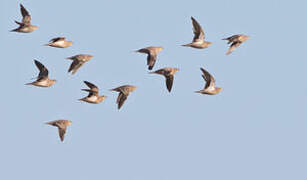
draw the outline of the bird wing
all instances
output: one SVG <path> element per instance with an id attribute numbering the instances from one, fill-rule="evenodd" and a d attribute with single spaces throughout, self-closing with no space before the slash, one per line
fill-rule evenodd
<path id="1" fill-rule="evenodd" d="M 203 30 L 199 23 L 192 17 L 191 16 L 193 26 L 193 30 L 194 34 L 193 42 L 203 42 L 205 38 L 205 35 Z"/>
<path id="2" fill-rule="evenodd" d="M 65 37 L 58 37 L 51 39 L 50 42 L 54 43 L 54 42 L 62 40 L 65 40 Z"/>
<path id="3" fill-rule="evenodd" d="M 99 92 L 99 88 L 95 85 L 87 81 L 84 81 L 84 82 L 90 89 L 90 91 L 95 92 L 99 93 L 97 92 Z"/>
<path id="4" fill-rule="evenodd" d="M 203 74 L 202 76 L 206 82 L 205 87 L 204 89 L 211 88 L 211 87 L 215 87 L 215 80 L 214 78 L 209 72 L 202 68 L 200 68 Z"/>
<path id="5" fill-rule="evenodd" d="M 153 72 L 154 73 L 162 75 L 165 75 L 166 74 L 166 70 L 163 68 L 164 69 L 160 69 Z"/>
<path id="6" fill-rule="evenodd" d="M 232 42 L 233 42 L 237 41 L 240 36 L 241 35 L 234 35 L 227 38 L 222 39 L 224 40 L 228 40 L 228 44 Z"/>
<path id="7" fill-rule="evenodd" d="M 143 53 L 150 54 L 150 50 L 147 48 L 143 48 L 138 50 L 135 52 Z"/>
<path id="8" fill-rule="evenodd" d="M 72 74 L 76 73 L 79 68 L 84 64 L 84 62 L 76 60 L 73 60 L 72 64 L 71 64 L 69 69 L 68 72 L 72 72 Z"/>
<path id="9" fill-rule="evenodd" d="M 90 97 L 94 95 L 97 95 L 98 93 L 93 91 L 90 89 L 80 89 L 83 91 L 89 92 L 88 96 L 86 97 Z"/>
<path id="10" fill-rule="evenodd" d="M 172 75 L 168 75 L 170 76 L 166 76 L 166 85 L 169 92 L 171 92 L 171 91 L 173 84 L 174 76 Z"/>
<path id="11" fill-rule="evenodd" d="M 129 95 L 123 94 L 125 93 L 120 92 L 117 99 L 116 103 L 118 104 L 118 109 L 120 109 L 126 100 L 128 96 Z"/>
<path id="12" fill-rule="evenodd" d="M 20 4 L 20 8 L 22 16 L 23 16 L 22 23 L 26 24 L 30 24 L 31 20 L 31 17 L 29 13 L 24 7 L 22 4 Z"/>
<path id="13" fill-rule="evenodd" d="M 154 66 L 157 58 L 157 54 L 155 53 L 149 53 L 147 57 L 147 61 L 148 69 L 151 70 L 152 70 L 152 69 Z"/>
<path id="14" fill-rule="evenodd" d="M 231 54 L 235 49 L 241 45 L 241 42 L 236 41 L 232 43 L 229 48 L 227 52 L 226 51 L 226 55 Z"/>
<path id="15" fill-rule="evenodd" d="M 59 136 L 62 142 L 64 139 L 66 131 L 66 127 L 61 127 L 59 126 L 58 128 Z"/>
<path id="16" fill-rule="evenodd" d="M 36 60 L 34 60 L 35 64 L 39 70 L 40 71 L 38 76 L 37 79 L 37 80 L 48 77 L 49 72 L 48 71 L 48 70 L 43 64 Z"/>

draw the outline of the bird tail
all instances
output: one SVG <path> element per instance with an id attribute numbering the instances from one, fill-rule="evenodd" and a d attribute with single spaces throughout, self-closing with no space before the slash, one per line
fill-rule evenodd
<path id="1" fill-rule="evenodd" d="M 64 59 L 73 60 L 73 58 L 72 57 L 68 57 Z"/>
<path id="2" fill-rule="evenodd" d="M 199 91 L 193 91 L 196 93 L 202 93 L 200 89 Z"/>
<path id="3" fill-rule="evenodd" d="M 33 85 L 33 82 L 29 82 L 31 83 L 27 83 L 24 85 Z"/>
<path id="4" fill-rule="evenodd" d="M 191 45 L 191 43 L 187 44 L 185 44 L 181 46 L 190 47 Z"/>
<path id="5" fill-rule="evenodd" d="M 9 31 L 11 32 L 17 32 L 18 28 L 15 29 L 11 30 Z"/>
<path id="6" fill-rule="evenodd" d="M 84 98 L 80 98 L 82 99 L 78 99 L 78 101 L 84 101 Z"/>

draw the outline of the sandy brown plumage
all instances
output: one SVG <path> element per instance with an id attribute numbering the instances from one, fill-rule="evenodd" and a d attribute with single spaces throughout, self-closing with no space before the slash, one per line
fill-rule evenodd
<path id="1" fill-rule="evenodd" d="M 19 27 L 15 29 L 11 30 L 11 32 L 15 32 L 28 33 L 32 32 L 38 28 L 37 26 L 31 24 L 31 17 L 29 13 L 24 7 L 21 3 L 20 5 L 20 9 L 23 19 L 22 17 L 22 22 L 15 21 L 15 23 L 19 25 Z"/>
<path id="2" fill-rule="evenodd" d="M 199 49 L 209 48 L 208 47 L 213 43 L 205 41 L 205 34 L 200 24 L 192 17 L 191 18 L 193 27 L 193 31 L 194 35 L 193 40 L 191 43 L 183 45 L 184 46 L 191 47 Z"/>
<path id="3" fill-rule="evenodd" d="M 203 72 L 202 76 L 206 83 L 204 88 L 203 89 L 199 91 L 194 91 L 197 93 L 212 95 L 214 95 L 218 93 L 222 90 L 222 88 L 216 87 L 215 83 L 215 79 L 214 78 L 209 72 L 202 68 L 199 69 Z"/>
<path id="4" fill-rule="evenodd" d="M 94 57 L 91 55 L 83 54 L 79 54 L 71 57 L 69 57 L 65 59 L 73 60 L 73 61 L 69 68 L 68 72 L 72 72 L 70 73 L 75 74 L 80 67 L 85 63 L 92 59 Z"/>
<path id="5" fill-rule="evenodd" d="M 110 90 L 113 91 L 119 92 L 118 99 L 117 97 L 116 104 L 118 105 L 118 109 L 120 109 L 126 100 L 130 93 L 136 89 L 136 86 L 129 85 L 125 85 L 118 87 Z"/>
<path id="6" fill-rule="evenodd" d="M 166 86 L 169 92 L 171 92 L 173 84 L 174 78 L 174 74 L 180 70 L 178 68 L 174 68 L 166 67 L 168 68 L 163 68 L 153 72 L 149 72 L 152 74 L 156 74 L 163 75 L 165 77 L 166 81 Z"/>
<path id="7" fill-rule="evenodd" d="M 49 73 L 48 69 L 41 63 L 39 61 L 35 60 L 34 61 L 35 64 L 39 70 L 39 73 L 36 79 L 36 81 L 29 83 L 25 84 L 28 85 L 32 85 L 42 87 L 49 87 L 56 83 L 56 80 L 53 80 L 49 79 L 48 75 Z"/>
<path id="8" fill-rule="evenodd" d="M 240 34 L 236 35 L 234 35 L 227 38 L 221 39 L 223 40 L 227 40 L 228 42 L 226 43 L 231 45 L 230 46 L 226 53 L 226 55 L 229 55 L 230 54 L 238 47 L 244 42 L 249 39 L 249 36 L 244 35 Z"/>
<path id="9" fill-rule="evenodd" d="M 54 126 L 58 128 L 58 131 L 60 139 L 63 143 L 66 132 L 68 126 L 72 124 L 72 122 L 68 120 L 54 120 L 56 121 L 51 121 L 46 123 L 46 124 Z"/>
<path id="10" fill-rule="evenodd" d="M 87 81 L 84 81 L 84 83 L 91 89 L 82 89 L 82 90 L 87 92 L 89 93 L 88 96 L 78 100 L 83 101 L 88 103 L 97 104 L 103 101 L 106 97 L 107 96 L 100 96 L 99 93 L 99 88 L 95 85 Z"/>
<path id="11" fill-rule="evenodd" d="M 148 69 L 151 70 L 154 66 L 156 62 L 158 53 L 164 49 L 161 47 L 156 47 L 150 46 L 152 47 L 148 47 L 140 49 L 134 52 L 143 53 L 147 54 L 147 61 Z"/>
<path id="12" fill-rule="evenodd" d="M 58 48 L 66 48 L 72 45 L 72 41 L 67 41 L 65 37 L 57 37 L 52 39 L 49 41 L 50 42 L 44 45 Z"/>

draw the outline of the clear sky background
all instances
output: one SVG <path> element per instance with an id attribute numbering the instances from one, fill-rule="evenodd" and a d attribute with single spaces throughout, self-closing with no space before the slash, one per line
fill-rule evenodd
<path id="1" fill-rule="evenodd" d="M 63 179 L 79 180 L 90 179 L 123 180 L 271 180 L 307 180 L 307 154 L 306 69 L 307 65 L 306 52 L 306 10 L 307 2 L 303 1 L 268 0 L 248 1 L 244 0 L 196 1 L 109 1 L 92 0 L 84 1 L 64 1 L 60 0 L 44 1 L 25 0 L 25 1 L 5 0 L 0 2 L 1 38 L 1 59 L 0 75 L 2 84 L 1 93 L 0 170 L 0 179 L 42 179 L 46 180 Z M 151 45 L 164 47 L 159 56 L 154 69 L 166 67 L 176 67 L 181 70 L 176 74 L 172 92 L 168 94 L 163 76 L 147 74 L 146 55 L 134 53 L 133 51 Z M 195 17 L 205 30 L 207 40 L 214 43 L 207 49 L 201 50 L 179 46 L 192 41 L 193 36 L 190 16 Z M 37 75 L 38 71 L 32 59 L 38 59 L 48 68 L 51 79 L 57 79 L 57 83 L 49 89 L 23 85 Z M 17 27 L 13 20 L 21 20 L 19 3 L 22 3 L 32 16 L 32 23 L 40 27 L 31 34 L 12 33 L 8 31 Z M 109 97 L 98 106 L 77 101 L 88 94 L 79 90 L 86 87 L 82 80 L 87 80 L 99 86 L 102 94 Z M 217 86 L 224 88 L 220 94 L 212 96 L 193 93 L 205 87 L 199 67 L 207 69 L 216 79 Z M 139 86 L 128 98 L 121 110 L 117 110 L 116 102 L 117 94 L 108 90 L 124 84 Z M 75 75 L 67 74 L 71 62 L 64 58 L 81 53 L 91 54 L 95 57 L 78 70 Z M 224 55 L 228 47 L 223 38 L 239 33 L 250 35 L 251 39 L 245 42 L 229 56 Z M 43 124 L 56 119 L 72 120 L 73 124 L 68 128 L 64 143 L 60 142 L 57 128 Z M 62 35 L 75 42 L 71 48 L 63 49 L 41 46 L 51 39 Z"/>

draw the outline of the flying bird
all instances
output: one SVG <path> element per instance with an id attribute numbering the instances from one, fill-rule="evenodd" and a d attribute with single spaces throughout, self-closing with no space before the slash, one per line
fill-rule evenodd
<path id="1" fill-rule="evenodd" d="M 87 81 L 84 81 L 84 83 L 91 89 L 83 89 L 81 90 L 89 92 L 88 96 L 78 100 L 83 101 L 88 103 L 97 104 L 103 101 L 106 97 L 107 96 L 100 96 L 99 93 L 99 88 L 95 85 Z"/>
<path id="2" fill-rule="evenodd" d="M 38 76 L 34 82 L 28 83 L 25 85 L 32 85 L 42 87 L 49 87 L 56 83 L 56 80 L 53 80 L 49 79 L 48 74 L 49 74 L 48 70 L 43 64 L 36 60 L 34 60 L 35 64 L 39 70 L 40 71 Z"/>
<path id="3" fill-rule="evenodd" d="M 136 89 L 137 88 L 136 86 L 128 85 L 124 85 L 113 89 L 110 90 L 113 91 L 119 92 L 118 98 L 117 99 L 116 104 L 118 104 L 118 109 L 120 109 L 126 100 L 130 93 Z"/>
<path id="4" fill-rule="evenodd" d="M 222 90 L 222 88 L 216 87 L 215 84 L 215 80 L 213 76 L 208 72 L 205 69 L 201 68 L 200 69 L 202 72 L 203 73 L 202 76 L 206 83 L 204 89 L 197 91 L 194 92 L 198 93 L 212 95 L 214 95 L 218 93 Z"/>
<path id="5" fill-rule="evenodd" d="M 51 125 L 57 127 L 58 127 L 59 136 L 61 141 L 63 142 L 64 140 L 65 135 L 67 127 L 72 124 L 72 121 L 66 120 L 54 120 L 56 121 L 51 121 L 46 123 L 46 124 Z"/>
<path id="6" fill-rule="evenodd" d="M 67 41 L 65 37 L 57 37 L 52 39 L 49 41 L 50 42 L 44 45 L 58 48 L 66 48 L 72 45 L 72 41 Z"/>
<path id="7" fill-rule="evenodd" d="M 191 16 L 193 27 L 193 34 L 194 32 L 193 42 L 188 44 L 182 45 L 184 46 L 196 48 L 201 49 L 207 48 L 213 43 L 205 41 L 205 35 L 203 30 L 199 23 L 192 17 Z"/>
<path id="8" fill-rule="evenodd" d="M 157 56 L 160 51 L 164 49 L 161 47 L 156 47 L 150 46 L 152 47 L 148 47 L 140 49 L 134 52 L 144 53 L 147 54 L 147 61 L 148 69 L 151 71 L 154 66 L 156 62 Z"/>
<path id="9" fill-rule="evenodd" d="M 227 44 L 231 44 L 227 52 L 226 51 L 226 55 L 230 54 L 231 53 L 244 42 L 249 39 L 249 36 L 240 34 L 236 35 L 234 35 L 230 37 L 222 39 L 222 40 L 226 40 L 228 41 Z"/>
<path id="10" fill-rule="evenodd" d="M 31 17 L 28 11 L 26 10 L 22 4 L 20 4 L 20 8 L 22 16 L 23 16 L 22 21 L 22 22 L 15 21 L 15 23 L 19 25 L 19 27 L 15 29 L 11 30 L 11 32 L 15 32 L 28 33 L 32 32 L 38 28 L 38 26 L 32 25 L 31 22 Z"/>
<path id="11" fill-rule="evenodd" d="M 172 68 L 168 67 L 167 68 L 163 68 L 153 72 L 149 72 L 152 74 L 158 74 L 163 75 L 166 79 L 166 86 L 169 92 L 171 92 L 172 86 L 173 86 L 174 74 L 180 70 L 176 68 Z"/>
<path id="12" fill-rule="evenodd" d="M 73 60 L 72 64 L 70 66 L 68 72 L 72 72 L 72 74 L 75 74 L 80 67 L 86 62 L 90 60 L 90 59 L 94 57 L 92 55 L 82 54 L 78 54 L 80 55 L 76 55 L 71 57 L 69 57 L 65 59 Z"/>

